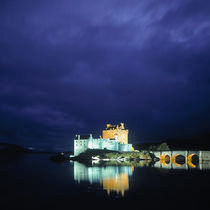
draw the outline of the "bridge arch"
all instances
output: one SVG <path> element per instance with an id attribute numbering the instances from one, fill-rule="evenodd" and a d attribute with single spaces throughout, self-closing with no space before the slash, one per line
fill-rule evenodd
<path id="1" fill-rule="evenodd" d="M 169 154 L 165 153 L 161 155 L 160 156 L 160 163 L 166 166 L 170 163 L 170 158 Z"/>
<path id="2" fill-rule="evenodd" d="M 196 164 L 197 162 L 198 164 L 199 158 L 198 154 L 192 153 L 188 155 L 187 158 L 187 164 L 192 168 L 196 168 Z"/>
<path id="3" fill-rule="evenodd" d="M 171 160 L 172 164 L 173 164 L 178 167 L 181 167 L 184 163 L 185 165 L 185 156 L 184 156 L 181 154 L 178 153 L 174 155 L 171 157 Z M 176 159 L 179 158 L 179 160 Z"/>

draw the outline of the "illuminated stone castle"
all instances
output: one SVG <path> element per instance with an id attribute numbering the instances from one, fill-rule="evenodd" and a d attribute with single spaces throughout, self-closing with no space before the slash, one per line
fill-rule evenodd
<path id="1" fill-rule="evenodd" d="M 74 140 L 74 154 L 75 156 L 81 153 L 86 151 L 88 149 L 105 149 L 115 151 L 119 151 L 123 152 L 132 151 L 132 144 L 128 144 L 128 130 L 125 129 L 123 123 L 119 124 L 121 125 L 115 125 L 107 124 L 106 130 L 105 128 L 102 133 L 102 137 L 98 138 L 93 138 L 92 134 L 88 135 L 89 136 L 76 135 L 75 139 Z"/>

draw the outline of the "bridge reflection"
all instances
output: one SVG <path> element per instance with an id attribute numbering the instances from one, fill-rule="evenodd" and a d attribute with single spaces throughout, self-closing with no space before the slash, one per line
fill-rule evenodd
<path id="1" fill-rule="evenodd" d="M 134 168 L 131 166 L 104 166 L 106 167 L 98 166 L 94 166 L 88 167 L 80 163 L 76 162 L 74 162 L 74 180 L 79 182 L 83 181 L 87 181 L 92 184 L 93 183 L 97 183 L 101 184 L 108 194 L 109 196 L 112 191 L 120 194 L 124 196 L 125 191 L 129 189 L 129 176 L 131 176 Z"/>
<path id="2" fill-rule="evenodd" d="M 158 151 L 160 152 L 155 152 L 153 153 L 156 157 L 160 159 L 160 161 L 157 161 L 154 165 L 154 167 L 162 168 L 177 169 L 188 169 L 193 168 L 203 170 L 208 169 L 206 170 L 210 169 L 210 152 L 208 151 Z"/>

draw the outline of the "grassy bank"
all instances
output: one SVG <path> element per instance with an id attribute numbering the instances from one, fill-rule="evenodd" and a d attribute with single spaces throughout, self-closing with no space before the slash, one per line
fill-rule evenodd
<path id="1" fill-rule="evenodd" d="M 72 158 L 72 160 L 83 161 L 89 161 L 93 158 L 91 157 L 96 157 L 96 156 L 100 159 L 107 159 L 111 160 L 118 159 L 122 159 L 124 158 L 128 160 L 134 160 L 138 159 L 145 160 L 151 160 L 152 158 L 149 152 L 143 151 L 145 152 L 122 152 L 105 150 L 89 149 L 75 157 Z"/>

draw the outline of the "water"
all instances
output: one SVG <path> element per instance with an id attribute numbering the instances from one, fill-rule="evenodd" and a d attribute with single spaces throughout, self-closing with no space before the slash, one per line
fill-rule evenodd
<path id="1" fill-rule="evenodd" d="M 88 167 L 82 164 L 75 162 L 56 163 L 49 160 L 49 155 L 43 154 L 31 154 L 17 157 L 9 161 L 0 163 L 1 181 L 1 198 L 0 198 L 2 209 L 66 209 L 77 208 L 83 206 L 86 208 L 100 208 L 104 207 L 111 208 L 124 208 L 126 203 L 132 208 L 142 208 L 153 209 L 158 207 L 163 208 L 175 209 L 176 208 L 199 209 L 205 206 L 206 210 L 210 205 L 209 199 L 210 191 L 210 170 L 200 170 L 198 167 L 194 169 L 190 168 L 186 169 L 168 169 L 151 167 L 147 162 L 145 167 L 143 161 L 138 167 L 130 165 L 106 165 L 108 166 L 95 164 Z"/>

